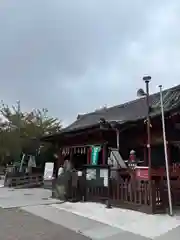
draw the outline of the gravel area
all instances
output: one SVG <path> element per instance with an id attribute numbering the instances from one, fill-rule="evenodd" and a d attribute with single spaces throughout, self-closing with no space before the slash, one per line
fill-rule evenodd
<path id="1" fill-rule="evenodd" d="M 0 208 L 0 240 L 55 240 L 71 240 L 69 239 L 78 240 L 88 240 L 88 238 L 81 235 L 77 233 L 65 228 L 61 226 L 50 222 L 39 217 L 33 215 L 22 210 L 14 208 L 12 209 L 4 209 Z"/>

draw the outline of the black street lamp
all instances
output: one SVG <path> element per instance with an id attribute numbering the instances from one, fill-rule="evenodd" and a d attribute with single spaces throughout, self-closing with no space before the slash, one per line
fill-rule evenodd
<path id="1" fill-rule="evenodd" d="M 149 92 L 149 85 L 151 78 L 151 76 L 145 76 L 144 75 L 143 80 L 145 83 L 146 87 L 146 91 L 142 90 L 144 89 L 139 89 L 137 93 L 138 96 L 141 97 L 146 97 L 147 117 L 146 115 L 147 134 L 147 142 L 148 160 L 148 167 L 149 185 L 150 191 L 152 191 L 151 179 L 151 147 L 151 131 L 150 114 L 150 109 Z M 150 204 L 152 207 L 152 192 L 150 194 Z"/>
<path id="2" fill-rule="evenodd" d="M 146 89 L 146 93 L 143 89 L 139 89 L 137 93 L 137 95 L 140 97 L 144 97 L 145 95 L 146 99 L 147 113 L 146 119 L 147 129 L 147 143 L 148 157 L 148 161 L 149 171 L 151 168 L 151 131 L 150 114 L 150 110 L 149 93 L 149 83 L 151 79 L 151 76 L 144 76 L 143 79 L 144 83 L 145 81 Z"/>

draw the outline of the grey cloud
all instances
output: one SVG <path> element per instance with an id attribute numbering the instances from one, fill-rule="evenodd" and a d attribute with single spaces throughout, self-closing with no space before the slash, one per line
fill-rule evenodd
<path id="1" fill-rule="evenodd" d="M 168 1 L 164 0 L 158 1 L 128 0 L 124 1 L 114 0 L 65 0 L 30 0 L 17 1 L 3 0 L 0 5 L 0 69 L 1 97 L 10 104 L 17 99 L 22 100 L 22 106 L 26 109 L 37 107 L 47 107 L 51 113 L 68 122 L 72 121 L 78 113 L 90 111 L 104 104 L 111 105 L 134 98 L 137 88 L 142 85 L 141 77 L 146 72 L 152 75 L 155 79 L 152 84 L 153 92 L 160 78 L 164 80 L 166 86 L 177 82 L 179 71 L 177 62 L 180 56 L 175 49 L 179 49 L 178 42 L 180 36 L 177 27 L 180 21 L 177 10 L 180 6 L 179 1 Z M 168 77 L 172 76 L 173 71 L 174 82 L 169 83 Z"/>

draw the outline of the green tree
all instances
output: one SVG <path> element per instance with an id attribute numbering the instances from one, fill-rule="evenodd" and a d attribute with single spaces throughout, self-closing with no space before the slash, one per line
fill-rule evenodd
<path id="1" fill-rule="evenodd" d="M 15 159 L 19 158 L 21 153 L 26 150 L 28 151 L 31 149 L 39 147 L 39 143 L 38 139 L 40 139 L 43 135 L 48 134 L 52 134 L 56 132 L 60 131 L 61 127 L 62 127 L 61 122 L 57 119 L 49 116 L 47 109 L 43 108 L 42 110 L 36 109 L 30 112 L 25 112 L 21 111 L 20 103 L 18 100 L 17 104 L 10 107 L 2 102 L 0 108 L 0 112 L 4 120 L 0 119 L 0 154 L 1 162 L 4 162 L 8 155 Z"/>

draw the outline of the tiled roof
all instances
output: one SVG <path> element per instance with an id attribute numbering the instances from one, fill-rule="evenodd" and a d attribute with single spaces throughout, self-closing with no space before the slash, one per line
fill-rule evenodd
<path id="1" fill-rule="evenodd" d="M 63 131 L 67 132 L 85 128 L 95 125 L 99 123 L 100 118 L 103 118 L 108 121 L 116 121 L 120 123 L 122 123 L 130 121 L 134 121 L 145 118 L 147 114 L 147 111 L 146 98 L 140 98 L 133 101 L 128 102 L 120 105 L 108 108 L 103 108 L 103 109 L 86 114 L 78 116 L 77 120 L 63 130 Z M 164 110 L 167 111 L 175 109 L 179 106 L 180 106 L 180 85 L 163 91 Z M 152 116 L 159 114 L 160 114 L 160 93 L 156 93 L 152 95 L 151 94 L 149 99 L 151 108 L 151 112 Z"/>

